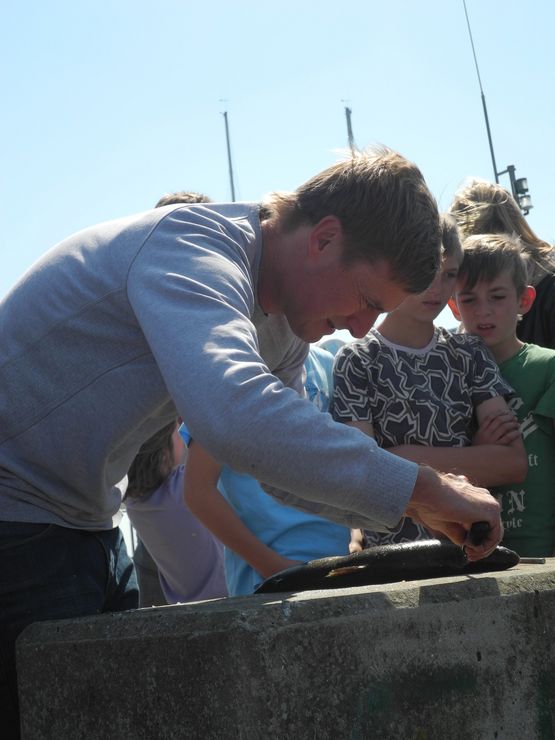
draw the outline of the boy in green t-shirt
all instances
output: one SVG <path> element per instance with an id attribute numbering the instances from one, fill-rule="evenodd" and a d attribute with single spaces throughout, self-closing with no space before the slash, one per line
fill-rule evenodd
<path id="1" fill-rule="evenodd" d="M 523 484 L 499 486 L 494 491 L 502 507 L 502 518 L 505 531 L 503 543 L 523 556 L 552 556 L 555 552 L 555 351 L 522 342 L 516 337 L 516 328 L 519 317 L 527 312 L 533 304 L 536 290 L 527 283 L 527 269 L 519 238 L 507 235 L 481 235 L 468 238 L 464 243 L 464 259 L 457 278 L 454 297 L 449 303 L 456 317 L 462 321 L 466 332 L 482 337 L 498 364 L 502 375 L 515 391 L 515 397 L 508 402 L 518 416 L 528 458 L 529 472 Z"/>

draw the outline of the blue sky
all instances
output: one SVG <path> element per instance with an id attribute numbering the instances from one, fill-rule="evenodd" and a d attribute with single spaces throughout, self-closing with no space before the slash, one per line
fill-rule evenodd
<path id="1" fill-rule="evenodd" d="M 273 189 L 290 190 L 337 159 L 337 150 L 347 146 L 344 106 L 350 105 L 356 144 L 386 143 L 418 163 L 442 209 L 466 176 L 494 177 L 462 0 L 352 0 L 349 4 L 319 0 L 177 2 L 33 0 L 4 7 L 0 24 L 0 84 L 2 89 L 0 207 L 2 226 L 0 296 L 6 292 L 29 265 L 58 240 L 85 226 L 152 207 L 161 194 L 176 189 L 198 189 L 221 201 L 230 197 L 222 111 L 228 110 L 238 200 L 255 200 Z M 527 176 L 534 205 L 528 220 L 544 239 L 555 240 L 552 175 L 555 170 L 553 136 L 555 73 L 554 0 L 467 0 L 499 170 L 514 163 L 518 176 Z"/>

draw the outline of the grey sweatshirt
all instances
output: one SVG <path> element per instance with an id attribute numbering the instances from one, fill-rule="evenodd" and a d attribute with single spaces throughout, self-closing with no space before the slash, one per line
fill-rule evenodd
<path id="1" fill-rule="evenodd" d="M 284 502 L 344 524 L 378 529 L 395 524 L 404 512 L 416 478 L 417 466 L 383 451 L 368 437 L 320 412 L 296 393 L 307 346 L 292 334 L 284 316 L 264 316 L 256 304 L 256 284 L 262 247 L 258 208 L 255 204 L 168 206 L 99 225 L 73 235 L 46 253 L 24 276 L 0 304 L 0 519 L 11 521 L 52 522 L 81 529 L 106 529 L 116 524 L 122 496 L 116 482 L 122 480 L 141 444 L 179 412 L 192 435 L 221 462 L 264 481 L 267 489 Z"/>

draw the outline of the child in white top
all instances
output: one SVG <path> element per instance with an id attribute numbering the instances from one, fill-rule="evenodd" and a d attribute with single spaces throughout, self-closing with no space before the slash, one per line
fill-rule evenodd
<path id="1" fill-rule="evenodd" d="M 527 460 L 517 423 L 505 400 L 513 391 L 502 379 L 495 363 L 478 338 L 454 334 L 434 326 L 434 321 L 451 297 L 463 255 L 455 224 L 450 217 L 443 217 L 443 256 L 441 268 L 431 286 L 423 293 L 409 297 L 364 338 L 339 350 L 334 369 L 334 418 L 352 425 L 373 436 L 382 447 L 407 459 L 430 465 L 442 471 L 464 475 L 477 485 L 487 486 L 521 480 L 526 476 Z M 430 533 L 417 523 L 407 517 L 387 534 L 366 532 L 366 544 L 386 544 L 430 537 Z M 355 530 L 351 549 L 358 549 L 361 543 L 359 531 Z"/>

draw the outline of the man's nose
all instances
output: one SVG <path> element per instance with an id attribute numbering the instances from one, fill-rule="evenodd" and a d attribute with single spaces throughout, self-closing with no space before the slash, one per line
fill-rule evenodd
<path id="1" fill-rule="evenodd" d="M 346 320 L 347 328 L 354 338 L 361 338 L 365 336 L 378 318 L 381 312 L 375 309 L 365 309 L 347 317 Z"/>

